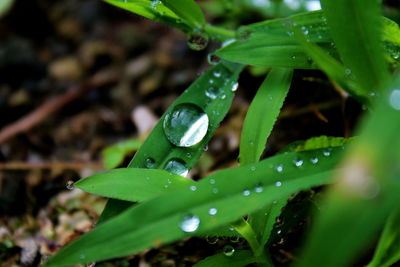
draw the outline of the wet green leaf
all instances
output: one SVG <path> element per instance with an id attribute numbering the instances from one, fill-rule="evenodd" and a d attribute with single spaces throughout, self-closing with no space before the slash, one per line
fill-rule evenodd
<path id="1" fill-rule="evenodd" d="M 205 23 L 205 18 L 203 13 L 200 8 L 196 3 L 194 0 L 162 0 L 162 2 L 165 6 L 169 8 L 182 18 L 183 18 L 189 22 L 195 27 L 201 28 Z"/>
<path id="2" fill-rule="evenodd" d="M 234 252 L 232 256 L 227 256 L 223 253 L 217 254 L 206 258 L 200 262 L 194 265 L 193 267 L 222 267 L 226 266 L 235 267 L 242 267 L 252 263 L 256 261 L 251 251 L 247 250 L 239 250 Z"/>

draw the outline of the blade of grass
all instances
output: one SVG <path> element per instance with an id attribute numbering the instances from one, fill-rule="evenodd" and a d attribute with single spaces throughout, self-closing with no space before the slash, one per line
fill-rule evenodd
<path id="1" fill-rule="evenodd" d="M 400 260 L 400 249 L 399 251 L 400 243 L 400 233 L 398 227 L 400 223 L 400 210 L 396 208 L 392 213 L 388 219 L 382 233 L 377 247 L 372 260 L 366 267 L 377 267 L 381 266 L 385 267 L 390 266 L 394 264 Z"/>
<path id="2" fill-rule="evenodd" d="M 205 18 L 203 13 L 200 8 L 196 3 L 195 1 L 191 0 L 162 0 L 162 3 L 169 8 L 179 16 L 184 19 L 191 23 L 194 27 L 195 28 L 201 28 L 205 23 Z"/>
<path id="3" fill-rule="evenodd" d="M 253 256 L 252 252 L 248 250 L 237 250 L 239 251 L 235 251 L 233 255 L 229 257 L 222 253 L 211 256 L 206 258 L 193 266 L 194 267 L 222 267 L 226 266 L 235 267 L 242 267 L 252 263 L 256 261 L 256 260 Z"/>
<path id="4" fill-rule="evenodd" d="M 131 139 L 133 140 L 126 140 L 118 143 L 114 145 L 108 147 L 102 151 L 103 161 L 104 164 L 107 169 L 111 169 L 116 167 L 120 165 L 128 154 L 138 150 L 141 146 L 142 142 L 136 139 Z"/>
<path id="5" fill-rule="evenodd" d="M 249 108 L 244 122 L 241 136 L 239 157 L 241 166 L 257 162 L 260 158 L 264 150 L 268 138 L 277 118 L 283 104 L 291 83 L 293 71 L 292 69 L 285 69 L 273 68 L 260 87 Z"/>
<path id="6" fill-rule="evenodd" d="M 354 74 L 360 85 L 363 90 L 368 93 L 375 93 L 383 88 L 388 76 L 388 70 L 384 60 L 382 43 L 379 37 L 382 36 L 382 21 L 380 15 L 380 5 L 378 1 L 350 0 L 338 0 L 334 1 L 328 0 L 322 0 L 321 3 L 334 41 L 341 58 L 345 64 Z"/>
<path id="7" fill-rule="evenodd" d="M 100 225 L 92 231 L 66 247 L 55 256 L 49 260 L 46 266 L 64 266 L 73 264 L 91 262 L 126 255 L 180 239 L 186 236 L 207 232 L 218 227 L 236 221 L 246 214 L 251 213 L 268 205 L 275 200 L 313 186 L 329 183 L 333 167 L 339 159 L 342 148 L 331 149 L 329 157 L 321 150 L 279 155 L 256 164 L 217 172 L 202 180 L 197 185 L 197 190 L 193 191 L 189 188 L 179 189 L 159 196 L 132 207 L 118 216 Z M 182 222 L 189 222 L 184 219 L 193 215 L 191 222 L 197 224 L 188 233 L 181 230 Z M 304 165 L 298 167 L 293 164 L 293 160 L 300 158 L 304 159 Z M 317 164 L 313 164 L 310 159 L 317 156 L 321 159 Z M 282 186 L 277 187 L 274 183 L 278 180 L 282 181 Z M 284 168 L 282 172 L 276 171 L 276 165 Z M 210 214 L 210 208 L 215 209 L 216 213 Z M 243 179 L 243 177 L 252 177 L 252 179 Z"/>
<path id="8" fill-rule="evenodd" d="M 360 135 L 343 161 L 343 170 L 336 176 L 338 183 L 330 190 L 324 203 L 324 212 L 317 217 L 314 227 L 311 232 L 301 261 L 298 266 L 345 266 L 349 266 L 364 247 L 377 233 L 384 223 L 389 214 L 398 207 L 400 186 L 398 182 L 400 161 L 400 140 L 398 136 L 400 129 L 400 80 L 398 76 L 391 90 L 386 90 L 380 98 L 374 109 L 374 113 L 369 117 L 365 118 L 359 131 Z"/>
<path id="9" fill-rule="evenodd" d="M 128 167 L 137 168 L 156 168 L 160 169 L 164 168 L 167 162 L 172 159 L 177 158 L 183 161 L 189 170 L 193 166 L 204 151 L 204 148 L 212 136 L 214 131 L 225 116 L 229 109 L 235 93 L 232 88 L 236 86 L 238 76 L 242 69 L 242 66 L 236 64 L 220 63 L 207 71 L 202 75 L 175 101 L 161 118 L 139 150 L 135 155 Z M 200 143 L 192 147 L 178 147 L 172 144 L 167 138 L 164 132 L 163 123 L 166 115 L 176 106 L 184 103 L 190 103 L 194 104 L 203 110 L 208 115 L 209 121 L 209 127 L 206 136 L 202 139 Z M 98 222 L 101 223 L 111 217 L 108 215 L 115 215 L 115 212 L 110 212 L 110 210 L 119 210 L 119 201 L 112 200 L 107 203 L 105 210 Z M 211 89 L 212 97 L 207 96 L 207 92 Z M 128 206 L 126 203 L 120 202 L 121 205 Z M 149 167 L 149 157 L 152 163 Z"/>

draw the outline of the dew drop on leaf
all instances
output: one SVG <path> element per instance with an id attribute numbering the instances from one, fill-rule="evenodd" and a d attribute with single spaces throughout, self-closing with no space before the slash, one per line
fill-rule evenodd
<path id="1" fill-rule="evenodd" d="M 211 184 L 215 184 L 216 183 L 215 179 L 210 179 L 209 182 Z"/>
<path id="2" fill-rule="evenodd" d="M 282 172 L 283 170 L 283 165 L 279 164 L 281 165 L 277 165 L 275 168 L 276 171 L 278 172 Z"/>
<path id="3" fill-rule="evenodd" d="M 237 82 L 233 84 L 231 90 L 233 92 L 237 91 L 239 85 Z"/>
<path id="4" fill-rule="evenodd" d="M 185 163 L 181 160 L 177 158 L 175 158 L 170 160 L 165 164 L 164 170 L 168 171 L 168 172 L 172 173 L 186 177 L 186 174 L 187 176 L 189 170 Z"/>
<path id="5" fill-rule="evenodd" d="M 189 215 L 184 216 L 179 226 L 180 226 L 180 229 L 185 232 L 195 232 L 198 228 L 200 224 L 200 218 L 197 216 L 189 214 Z"/>
<path id="6" fill-rule="evenodd" d="M 281 187 L 282 186 L 282 182 L 281 181 L 277 181 L 276 183 L 275 181 L 275 186 L 277 187 Z"/>
<path id="7" fill-rule="evenodd" d="M 331 153 L 329 152 L 331 151 L 325 150 L 322 152 L 325 157 L 329 157 Z"/>
<path id="8" fill-rule="evenodd" d="M 256 193 L 260 193 L 263 192 L 264 188 L 262 184 L 258 184 L 255 188 L 254 190 Z"/>
<path id="9" fill-rule="evenodd" d="M 297 159 L 293 160 L 294 165 L 297 167 L 299 167 L 303 165 L 304 161 L 300 159 Z"/>
<path id="10" fill-rule="evenodd" d="M 196 191 L 197 189 L 198 188 L 194 185 L 193 185 L 188 188 L 192 191 Z"/>
<path id="11" fill-rule="evenodd" d="M 396 110 L 400 110 L 400 89 L 394 89 L 390 94 L 389 99 L 389 103 L 392 108 Z"/>
<path id="12" fill-rule="evenodd" d="M 219 238 L 215 236 L 208 236 L 207 235 L 206 240 L 209 244 L 216 244 L 218 242 Z"/>
<path id="13" fill-rule="evenodd" d="M 230 257 L 231 255 L 232 257 L 235 251 L 235 249 L 230 245 L 226 245 L 223 249 L 223 251 L 224 255 Z"/>
<path id="14" fill-rule="evenodd" d="M 188 147 L 193 146 L 197 144 L 203 139 L 206 134 L 208 130 L 209 123 L 209 119 L 206 113 L 199 107 L 193 104 L 185 103 L 176 105 L 165 117 L 163 124 L 164 131 L 169 141 L 173 144 L 179 147 Z"/>
<path id="15" fill-rule="evenodd" d="M 205 95 L 210 98 L 212 99 L 216 99 L 218 97 L 219 93 L 219 89 L 218 89 L 213 86 L 211 86 L 205 90 Z"/>
<path id="16" fill-rule="evenodd" d="M 70 181 L 67 181 L 66 187 L 68 190 L 72 190 L 76 187 L 73 186 L 74 182 L 72 180 L 68 180 Z"/>
<path id="17" fill-rule="evenodd" d="M 150 158 L 146 158 L 145 163 L 146 168 L 149 168 L 150 169 L 155 167 L 155 160 L 153 158 L 149 157 Z"/>
<path id="18" fill-rule="evenodd" d="M 208 35 L 203 33 L 197 32 L 191 32 L 193 33 L 189 34 L 187 41 L 187 43 L 190 49 L 198 51 L 205 49 L 207 47 L 209 39 Z"/>
<path id="19" fill-rule="evenodd" d="M 310 157 L 310 162 L 314 164 L 317 164 L 319 160 L 317 157 L 312 157 L 311 159 Z"/>
<path id="20" fill-rule="evenodd" d="M 247 189 L 243 190 L 243 194 L 242 192 L 243 196 L 249 196 L 251 194 L 250 190 Z"/>
<path id="21" fill-rule="evenodd" d="M 208 214 L 211 215 L 216 215 L 218 211 L 216 208 L 211 208 L 208 210 Z"/>
<path id="22" fill-rule="evenodd" d="M 221 72 L 217 71 L 213 73 L 213 76 L 218 78 L 221 77 Z"/>

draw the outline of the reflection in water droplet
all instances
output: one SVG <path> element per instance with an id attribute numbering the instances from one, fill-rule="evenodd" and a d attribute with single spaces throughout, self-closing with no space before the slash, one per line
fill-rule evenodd
<path id="1" fill-rule="evenodd" d="M 331 151 L 325 150 L 322 152 L 325 157 L 329 157 L 331 153 L 329 152 Z"/>
<path id="2" fill-rule="evenodd" d="M 220 62 L 220 58 L 216 55 L 212 53 L 209 53 L 207 56 L 207 60 L 210 65 L 215 65 L 219 63 Z M 218 77 L 220 76 L 215 76 Z"/>
<path id="3" fill-rule="evenodd" d="M 229 257 L 233 255 L 235 251 L 235 249 L 230 245 L 226 245 L 223 249 L 223 251 L 224 255 Z"/>
<path id="4" fill-rule="evenodd" d="M 250 190 L 246 189 L 245 189 L 242 194 L 244 195 L 242 196 L 249 196 L 251 194 Z"/>
<path id="5" fill-rule="evenodd" d="M 198 228 L 200 224 L 200 219 L 198 216 L 192 215 L 188 215 L 184 216 L 179 226 L 180 226 L 180 229 L 185 232 L 195 232 Z"/>
<path id="6" fill-rule="evenodd" d="M 189 147 L 197 144 L 203 139 L 207 132 L 209 124 L 209 119 L 206 113 L 204 113 L 202 109 L 197 106 L 193 104 L 186 103 L 176 105 L 165 117 L 163 124 L 164 131 L 169 141 L 173 144 L 180 147 Z"/>
<path id="7" fill-rule="evenodd" d="M 189 187 L 191 191 L 196 191 L 197 189 L 198 188 L 194 185 L 193 185 Z"/>
<path id="8" fill-rule="evenodd" d="M 276 183 L 275 181 L 275 186 L 277 187 L 281 187 L 282 186 L 282 182 L 281 181 L 277 181 Z"/>
<path id="9" fill-rule="evenodd" d="M 314 164 L 317 164 L 319 160 L 317 157 L 312 157 L 311 159 L 310 157 L 310 162 Z"/>
<path id="10" fill-rule="evenodd" d="M 216 208 L 210 208 L 208 212 L 209 215 L 216 215 L 218 211 Z"/>
<path id="11" fill-rule="evenodd" d="M 304 161 L 300 159 L 296 159 L 292 161 L 294 162 L 292 163 L 294 163 L 296 167 L 299 167 L 303 165 Z"/>
<path id="12" fill-rule="evenodd" d="M 219 238 L 215 236 L 208 236 L 207 235 L 206 240 L 209 244 L 216 244 L 218 242 Z"/>
<path id="13" fill-rule="evenodd" d="M 255 188 L 254 190 L 256 193 L 260 193 L 263 192 L 264 189 L 262 184 L 258 184 Z"/>
<path id="14" fill-rule="evenodd" d="M 394 89 L 390 94 L 389 99 L 389 103 L 392 108 L 396 110 L 400 110 L 400 89 Z"/>
<path id="15" fill-rule="evenodd" d="M 282 172 L 283 170 L 283 165 L 277 165 L 275 168 L 276 171 L 278 172 Z"/>
<path id="16" fill-rule="evenodd" d="M 150 169 L 155 167 L 155 160 L 153 158 L 149 157 L 150 158 L 146 158 L 145 163 L 146 168 L 149 168 Z"/>
<path id="17" fill-rule="evenodd" d="M 177 158 L 175 158 L 170 160 L 165 164 L 164 170 L 168 171 L 168 172 L 172 173 L 186 177 L 186 174 L 187 176 L 189 170 L 185 163 L 181 160 Z"/>
<path id="18" fill-rule="evenodd" d="M 71 180 L 69 180 L 68 182 L 67 180 L 66 187 L 68 190 L 73 190 L 74 188 L 73 184 L 75 183 Z"/>
<path id="19" fill-rule="evenodd" d="M 201 50 L 205 49 L 208 43 L 209 39 L 208 35 L 198 32 L 194 32 L 188 35 L 187 43 L 190 49 L 198 51 Z"/>
<path id="20" fill-rule="evenodd" d="M 206 96 L 212 99 L 216 99 L 220 93 L 218 89 L 213 86 L 210 87 L 205 90 L 205 92 Z"/>

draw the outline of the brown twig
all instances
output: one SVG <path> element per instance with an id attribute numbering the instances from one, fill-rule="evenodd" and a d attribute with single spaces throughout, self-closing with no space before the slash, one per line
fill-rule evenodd
<path id="1" fill-rule="evenodd" d="M 79 86 L 71 88 L 65 93 L 61 95 L 48 100 L 43 104 L 39 107 L 30 113 L 23 117 L 17 121 L 10 124 L 4 127 L 0 132 L 0 144 L 5 142 L 12 137 L 18 134 L 26 132 L 49 117 L 56 112 L 69 103 L 73 101 L 87 91 L 93 88 L 99 87 L 101 85 L 115 81 L 118 79 L 118 75 L 116 71 L 107 70 L 98 73 L 93 76 Z"/>
<path id="2" fill-rule="evenodd" d="M 27 162 L 4 162 L 0 164 L 0 170 L 22 170 L 45 169 L 69 169 L 73 170 L 92 169 L 104 169 L 103 163 L 99 162 L 33 162 L 35 163 Z"/>

